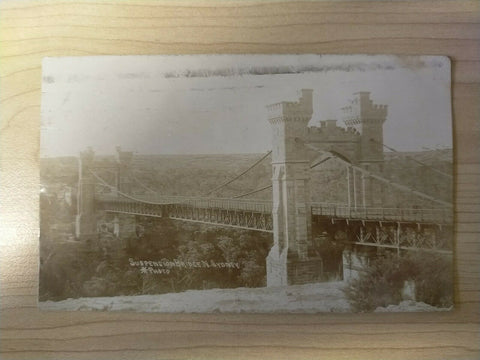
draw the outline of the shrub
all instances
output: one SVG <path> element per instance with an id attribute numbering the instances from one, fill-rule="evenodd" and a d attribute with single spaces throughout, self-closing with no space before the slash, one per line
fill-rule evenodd
<path id="1" fill-rule="evenodd" d="M 371 311 L 380 306 L 384 306 L 398 303 L 401 299 L 401 288 L 403 284 L 400 266 L 399 259 L 388 252 L 385 256 L 377 258 L 370 263 L 357 279 L 352 279 L 344 289 L 344 292 L 354 311 Z"/>
<path id="2" fill-rule="evenodd" d="M 404 267 L 411 267 L 416 271 L 411 278 L 415 281 L 416 289 L 416 297 L 417 301 L 421 301 L 434 306 L 445 307 L 449 307 L 453 305 L 453 264 L 451 258 L 440 254 L 435 254 L 423 252 L 418 252 L 412 254 L 406 258 Z"/>
<path id="3" fill-rule="evenodd" d="M 391 252 L 387 252 L 371 261 L 357 279 L 352 279 L 343 290 L 354 311 L 372 311 L 377 308 L 400 303 L 402 299 L 402 291 L 405 281 L 412 279 L 415 283 L 415 292 L 416 300 L 435 306 L 446 307 L 452 305 L 453 299 L 452 295 L 453 273 L 451 260 L 439 254 L 423 252 L 410 252 L 398 255 Z"/>

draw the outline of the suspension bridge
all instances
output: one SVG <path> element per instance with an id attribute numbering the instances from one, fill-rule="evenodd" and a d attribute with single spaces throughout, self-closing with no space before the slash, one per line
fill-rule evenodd
<path id="1" fill-rule="evenodd" d="M 451 228 L 453 221 L 452 204 L 444 199 L 390 179 L 382 172 L 384 163 L 383 148 L 395 151 L 384 144 L 382 127 L 387 115 L 387 106 L 374 104 L 366 92 L 357 93 L 354 98 L 344 109 L 344 119 L 347 129 L 337 126 L 335 120 L 322 121 L 320 128 L 307 127 L 312 115 L 312 90 L 303 90 L 297 102 L 282 102 L 268 106 L 269 118 L 273 133 L 272 149 L 236 175 L 198 196 L 173 196 L 161 193 L 144 184 L 133 175 L 132 163 L 133 153 L 117 149 L 117 163 L 109 168 L 96 166 L 92 149 L 80 153 L 76 230 L 76 236 L 81 239 L 96 233 L 95 211 L 101 210 L 110 213 L 136 216 L 165 217 L 176 220 L 273 233 L 273 245 L 267 258 L 267 285 L 272 286 L 315 281 L 321 271 L 321 257 L 315 251 L 314 233 L 334 239 L 340 238 L 354 253 L 367 249 L 385 248 L 400 251 L 420 249 L 450 254 L 452 250 Z M 310 182 L 313 172 L 332 165 L 343 169 L 344 177 L 334 181 L 345 182 L 344 202 L 311 201 Z M 270 158 L 272 166 L 272 183 L 265 186 L 228 197 L 218 196 L 227 186 L 247 176 L 258 166 Z M 411 160 L 431 172 L 433 176 L 451 181 L 451 175 L 412 158 Z M 255 199 L 255 194 L 271 191 L 272 200 Z M 108 182 L 104 175 L 105 171 L 114 172 L 114 183 Z M 109 192 L 98 192 L 97 188 L 106 188 Z M 143 194 L 136 192 L 134 188 L 143 188 Z"/>

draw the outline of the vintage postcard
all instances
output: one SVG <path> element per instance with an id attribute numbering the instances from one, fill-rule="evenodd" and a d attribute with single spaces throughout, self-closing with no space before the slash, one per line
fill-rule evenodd
<path id="1" fill-rule="evenodd" d="M 449 58 L 436 56 L 338 55 L 197 55 L 193 56 L 115 56 L 48 58 L 43 60 L 41 147 L 39 307 L 48 310 L 114 310 L 159 312 L 338 312 L 445 311 L 453 308 L 453 217 L 452 126 Z"/>

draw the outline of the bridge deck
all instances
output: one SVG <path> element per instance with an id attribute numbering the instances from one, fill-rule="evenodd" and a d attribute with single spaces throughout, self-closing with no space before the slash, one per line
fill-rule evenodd
<path id="1" fill-rule="evenodd" d="M 312 203 L 312 215 L 326 217 L 334 219 L 342 219 L 372 221 L 399 222 L 414 223 L 428 223 L 449 225 L 453 223 L 453 210 L 448 208 L 421 209 L 411 208 L 396 208 L 350 207 L 348 205 L 338 204 Z"/>
<path id="2" fill-rule="evenodd" d="M 252 211 L 262 213 L 272 213 L 272 202 L 267 200 L 230 199 L 222 198 L 187 197 L 181 196 L 163 196 L 159 197 L 144 195 L 132 195 L 130 198 L 120 197 L 109 195 L 103 195 L 101 196 L 97 196 L 97 202 L 107 202 L 118 201 L 135 203 L 133 202 L 143 203 L 149 205 L 156 205 L 160 206 L 169 205 L 188 205 L 197 208 L 216 208 L 228 210 Z"/>
<path id="3" fill-rule="evenodd" d="M 146 215 L 161 216 L 161 209 L 168 206 L 177 208 L 202 209 L 215 209 L 230 212 L 265 214 L 272 215 L 272 202 L 267 200 L 253 200 L 237 199 L 170 196 L 154 197 L 143 195 L 134 195 L 130 198 L 119 197 L 111 195 L 97 196 L 97 201 L 104 204 L 112 204 L 117 203 L 116 209 L 119 203 L 125 204 L 123 212 L 127 212 Z M 412 208 L 396 208 L 350 207 L 344 204 L 337 204 L 313 202 L 311 206 L 312 215 L 334 219 L 341 219 L 371 221 L 398 222 L 418 223 L 453 224 L 453 211 L 449 208 L 418 209 Z M 144 206 L 131 206 L 136 203 Z M 110 205 L 110 211 L 116 210 Z"/>

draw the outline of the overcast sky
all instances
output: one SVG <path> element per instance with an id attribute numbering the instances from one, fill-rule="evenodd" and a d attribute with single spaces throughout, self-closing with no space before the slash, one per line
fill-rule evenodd
<path id="1" fill-rule="evenodd" d="M 384 127 L 384 143 L 399 150 L 421 150 L 425 148 L 452 147 L 451 126 L 450 65 L 448 59 L 440 57 L 342 56 L 303 55 L 299 56 L 206 56 L 130 56 L 46 58 L 43 63 L 41 156 L 59 156 L 76 155 L 90 145 L 100 154 L 113 154 L 118 144 L 124 149 L 146 154 L 237 153 L 267 152 L 272 147 L 270 126 L 267 120 L 266 105 L 282 101 L 294 101 L 298 99 L 297 91 L 303 88 L 313 89 L 314 112 L 311 125 L 326 119 L 339 119 L 338 124 L 343 126 L 340 109 L 356 91 L 369 91 L 375 103 L 388 105 L 388 117 Z"/>

